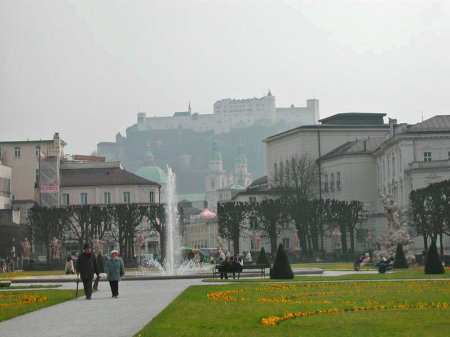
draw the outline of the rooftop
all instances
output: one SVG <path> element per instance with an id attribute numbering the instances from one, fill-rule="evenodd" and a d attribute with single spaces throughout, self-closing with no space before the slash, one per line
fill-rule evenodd
<path id="1" fill-rule="evenodd" d="M 147 185 L 160 186 L 160 185 L 152 181 L 140 177 L 118 167 L 113 167 L 109 168 L 97 168 L 61 169 L 61 187 L 70 187 L 93 186 L 109 186 L 132 185 Z"/>
<path id="2" fill-rule="evenodd" d="M 450 115 L 438 115 L 416 124 L 410 127 L 409 128 L 407 132 L 431 132 L 446 131 L 450 131 Z"/>
<path id="3" fill-rule="evenodd" d="M 385 137 L 369 137 L 371 138 L 357 140 L 349 142 L 347 142 L 324 155 L 319 158 L 319 161 L 327 160 L 338 157 L 344 155 L 354 155 L 369 154 L 379 148 L 381 144 L 385 141 Z"/>
<path id="4" fill-rule="evenodd" d="M 386 113 L 377 113 L 355 112 L 347 112 L 345 113 L 340 113 L 324 118 L 320 120 L 321 124 L 348 125 L 383 125 L 384 123 L 383 119 L 386 115 Z"/>

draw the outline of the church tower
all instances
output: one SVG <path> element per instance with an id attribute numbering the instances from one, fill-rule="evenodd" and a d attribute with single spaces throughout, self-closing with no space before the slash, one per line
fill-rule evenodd
<path id="1" fill-rule="evenodd" d="M 238 150 L 238 154 L 235 159 L 234 176 L 234 183 L 242 186 L 246 187 L 250 185 L 252 181 L 251 176 L 248 171 L 248 161 L 247 157 L 243 152 L 243 148 L 241 140 L 239 146 Z"/>
<path id="2" fill-rule="evenodd" d="M 208 169 L 205 176 L 205 198 L 210 208 L 215 213 L 217 209 L 217 194 L 216 192 L 218 189 L 226 187 L 228 185 L 228 181 L 226 173 L 223 169 L 222 155 L 218 148 L 216 140 L 214 140 L 212 150 L 209 155 Z"/>

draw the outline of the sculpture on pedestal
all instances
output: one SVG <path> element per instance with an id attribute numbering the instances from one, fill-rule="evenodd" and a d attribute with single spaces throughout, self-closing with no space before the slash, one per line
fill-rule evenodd
<path id="1" fill-rule="evenodd" d="M 94 236 L 93 241 L 93 252 L 94 256 L 98 256 L 98 254 L 103 254 L 103 247 L 102 240 L 100 239 L 96 236 Z"/>
<path id="2" fill-rule="evenodd" d="M 21 240 L 21 244 L 23 252 L 23 260 L 29 260 L 30 258 L 31 249 L 31 245 L 28 239 L 29 238 L 23 238 L 25 239 Z"/>
<path id="3" fill-rule="evenodd" d="M 60 259 L 61 251 L 62 244 L 61 244 L 60 240 L 55 237 L 53 237 L 52 241 L 53 259 L 58 260 L 56 259 Z"/>
<path id="4" fill-rule="evenodd" d="M 389 258 L 395 256 L 396 249 L 398 244 L 401 243 L 407 260 L 409 264 L 413 264 L 416 262 L 413 254 L 409 252 L 409 244 L 413 242 L 407 231 L 406 219 L 400 221 L 400 212 L 397 203 L 393 200 L 392 196 L 381 194 L 380 197 L 384 207 L 384 213 L 386 216 L 388 222 L 386 231 L 382 237 L 377 242 L 381 248 L 373 252 L 373 258 L 374 262 L 377 262 L 384 258 L 388 259 Z"/>
<path id="5" fill-rule="evenodd" d="M 257 251 L 260 249 L 259 246 L 261 238 L 260 237 L 258 232 L 257 231 L 253 231 L 252 237 L 253 247 L 254 250 Z"/>

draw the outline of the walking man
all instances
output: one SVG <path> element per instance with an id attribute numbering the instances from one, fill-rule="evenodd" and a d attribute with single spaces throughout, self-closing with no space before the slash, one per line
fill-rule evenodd
<path id="1" fill-rule="evenodd" d="M 95 256 L 91 252 L 91 247 L 87 242 L 83 247 L 84 251 L 78 258 L 76 265 L 76 272 L 80 274 L 81 279 L 83 283 L 84 290 L 87 300 L 91 300 L 92 290 L 92 285 L 94 273 L 99 277 L 99 272 Z"/>
<path id="2" fill-rule="evenodd" d="M 119 294 L 118 289 L 118 284 L 121 278 L 125 273 L 123 260 L 118 256 L 118 251 L 114 249 L 111 253 L 111 258 L 107 262 L 105 267 L 105 271 L 107 275 L 110 284 L 112 295 L 112 297 L 117 298 Z"/>

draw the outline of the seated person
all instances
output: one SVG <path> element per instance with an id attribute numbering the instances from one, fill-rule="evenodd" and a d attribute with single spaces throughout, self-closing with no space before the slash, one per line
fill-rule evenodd
<path id="1" fill-rule="evenodd" d="M 364 255 L 360 255 L 357 259 L 354 264 L 354 269 L 355 271 L 359 271 L 360 265 L 363 261 L 365 257 Z"/>
<path id="2" fill-rule="evenodd" d="M 370 253 L 366 253 L 364 258 L 360 264 L 359 265 L 359 269 L 368 264 L 371 260 L 369 254 Z"/>

